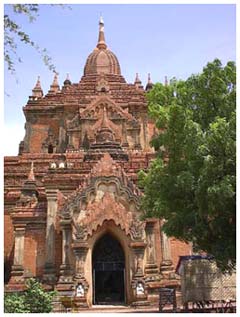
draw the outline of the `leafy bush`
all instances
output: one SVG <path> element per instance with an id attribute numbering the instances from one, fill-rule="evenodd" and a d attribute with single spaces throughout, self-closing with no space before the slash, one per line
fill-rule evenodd
<path id="1" fill-rule="evenodd" d="M 54 291 L 48 292 L 44 290 L 42 286 L 39 282 L 32 278 L 26 281 L 26 290 L 21 293 L 13 293 L 5 294 L 4 299 L 4 312 L 7 313 L 48 313 L 52 311 L 52 301 L 53 297 L 56 293 Z"/>

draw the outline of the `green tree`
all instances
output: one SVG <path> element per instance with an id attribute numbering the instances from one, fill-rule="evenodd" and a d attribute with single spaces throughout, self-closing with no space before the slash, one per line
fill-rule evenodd
<path id="1" fill-rule="evenodd" d="M 52 299 L 56 293 L 52 291 L 50 292 L 45 291 L 39 282 L 32 278 L 31 278 L 26 281 L 26 290 L 21 293 L 11 293 L 5 294 L 4 301 L 4 312 L 7 313 L 48 313 L 52 311 Z"/>
<path id="2" fill-rule="evenodd" d="M 144 189 L 144 196 L 142 202 L 144 217 L 157 217 L 166 219 L 163 229 L 167 235 L 175 237 L 186 242 L 192 242 L 196 251 L 204 251 L 214 256 L 218 265 L 223 270 L 234 269 L 236 262 L 236 68 L 234 62 L 228 62 L 224 68 L 217 58 L 205 67 L 201 74 L 194 75 L 185 81 L 172 80 L 167 87 L 157 83 L 147 96 L 149 104 L 149 114 L 155 120 L 158 133 L 152 140 L 152 144 L 157 151 L 157 156 L 147 173 L 141 171 L 139 177 L 141 185 Z"/>

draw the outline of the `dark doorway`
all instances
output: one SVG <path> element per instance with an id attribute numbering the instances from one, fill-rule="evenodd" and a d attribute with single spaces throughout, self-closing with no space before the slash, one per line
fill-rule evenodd
<path id="1" fill-rule="evenodd" d="M 53 153 L 53 148 L 52 144 L 49 144 L 48 147 L 48 153 L 51 154 Z"/>
<path id="2" fill-rule="evenodd" d="M 106 234 L 98 240 L 94 248 L 92 257 L 93 265 L 93 290 L 94 294 L 93 303 L 98 305 L 105 304 L 123 304 L 125 301 L 125 286 L 124 288 L 125 280 L 125 260 L 124 253 L 120 244 L 111 234 Z"/>

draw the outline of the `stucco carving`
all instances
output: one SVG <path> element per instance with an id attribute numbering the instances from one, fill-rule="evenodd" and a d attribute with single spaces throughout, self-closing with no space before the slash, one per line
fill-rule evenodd
<path id="1" fill-rule="evenodd" d="M 104 93 L 108 92 L 110 88 L 107 81 L 106 81 L 103 76 L 97 83 L 96 90 L 99 92 L 106 92 Z"/>
<path id="2" fill-rule="evenodd" d="M 86 235 L 91 235 L 97 228 L 97 227 L 102 225 L 105 220 L 112 220 L 124 230 L 130 236 L 132 240 L 141 240 L 144 236 L 144 225 L 139 219 L 139 200 L 140 192 L 134 184 L 129 179 L 120 166 L 115 163 L 109 154 L 105 154 L 101 161 L 97 163 L 90 173 L 90 178 L 85 180 L 84 185 L 73 193 L 65 202 L 61 211 L 61 214 L 69 214 L 73 221 L 73 233 L 74 239 L 86 239 Z"/>
<path id="3" fill-rule="evenodd" d="M 47 137 L 42 144 L 42 148 L 46 151 L 50 150 L 49 149 L 49 146 L 51 146 L 52 150 L 51 148 L 51 153 L 55 152 L 56 150 L 57 144 L 58 146 L 58 141 L 55 135 L 54 134 L 53 130 L 50 128 L 49 128 Z"/>
<path id="4" fill-rule="evenodd" d="M 87 228 L 85 226 L 78 224 L 80 223 L 74 222 L 73 235 L 75 240 L 86 240 L 88 232 Z"/>
<path id="5" fill-rule="evenodd" d="M 20 197 L 16 204 L 17 207 L 26 207 L 33 208 L 37 206 L 38 202 L 37 196 L 35 194 L 31 195 L 31 196 L 24 193 L 22 193 L 21 192 Z"/>
<path id="6" fill-rule="evenodd" d="M 77 113 L 68 123 L 68 128 L 71 129 L 78 128 L 80 123 L 80 117 L 78 111 Z"/>
<path id="7" fill-rule="evenodd" d="M 92 102 L 85 110 L 81 112 L 81 117 L 82 119 L 93 118 L 97 119 L 97 118 L 101 117 L 101 112 L 105 106 L 108 113 L 108 117 L 111 119 L 115 116 L 116 118 L 116 113 L 118 114 L 118 118 L 124 119 L 129 121 L 133 120 L 136 121 L 135 119 L 128 111 L 124 110 L 111 99 L 107 97 L 104 96 Z"/>
<path id="8" fill-rule="evenodd" d="M 144 230 L 145 224 L 141 221 L 138 219 L 136 219 L 132 221 L 130 228 L 130 233 L 132 240 L 142 240 L 144 237 Z"/>

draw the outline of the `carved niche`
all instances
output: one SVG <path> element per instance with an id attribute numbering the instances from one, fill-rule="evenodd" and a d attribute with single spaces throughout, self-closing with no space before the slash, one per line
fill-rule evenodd
<path id="1" fill-rule="evenodd" d="M 55 153 L 57 148 L 58 142 L 58 141 L 54 134 L 52 129 L 50 128 L 49 127 L 48 134 L 48 135 L 44 142 L 42 143 L 42 147 L 44 151 L 44 152 L 48 153 L 52 154 L 50 153 Z"/>
<path id="2" fill-rule="evenodd" d="M 97 92 L 104 93 L 108 92 L 110 88 L 106 79 L 102 76 L 98 81 L 96 87 Z"/>

